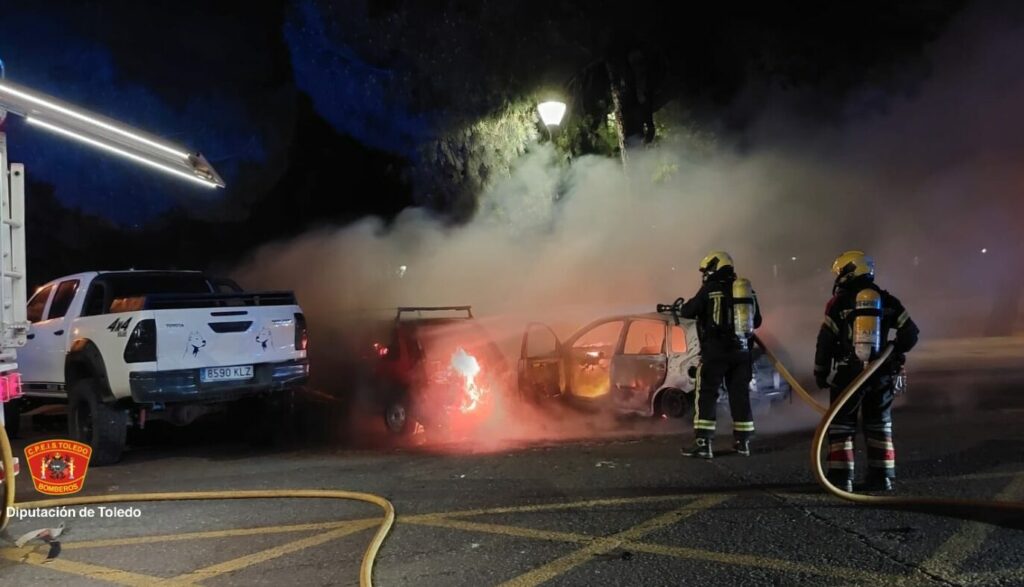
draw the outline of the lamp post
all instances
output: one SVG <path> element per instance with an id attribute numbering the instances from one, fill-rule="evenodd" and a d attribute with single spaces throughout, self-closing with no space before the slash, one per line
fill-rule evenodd
<path id="1" fill-rule="evenodd" d="M 537 109 L 542 122 L 547 130 L 549 135 L 549 140 L 552 139 L 551 127 L 555 127 L 559 126 L 565 114 L 567 108 L 565 103 L 557 100 L 552 100 L 539 103 Z"/>

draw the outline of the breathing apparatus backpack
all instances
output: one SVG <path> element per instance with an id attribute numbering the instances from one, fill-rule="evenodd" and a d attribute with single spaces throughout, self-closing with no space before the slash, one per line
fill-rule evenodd
<path id="1" fill-rule="evenodd" d="M 732 298 L 731 302 L 733 322 L 733 331 L 743 350 L 750 350 L 750 341 L 753 335 L 756 312 L 756 301 L 751 283 L 747 278 L 737 278 L 732 285 Z"/>

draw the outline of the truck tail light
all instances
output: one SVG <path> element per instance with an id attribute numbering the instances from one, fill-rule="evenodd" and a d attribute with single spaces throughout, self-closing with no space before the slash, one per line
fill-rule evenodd
<path id="1" fill-rule="evenodd" d="M 294 313 L 295 323 L 295 351 L 304 351 L 308 350 L 308 332 L 305 319 L 303 313 Z"/>
<path id="2" fill-rule="evenodd" d="M 22 385 L 20 373 L 14 372 L 0 375 L 0 404 L 17 398 L 22 396 Z"/>
<path id="3" fill-rule="evenodd" d="M 124 351 L 124 358 L 127 363 L 150 362 L 156 361 L 157 342 L 156 328 L 154 319 L 147 319 L 139 322 L 132 332 Z"/>

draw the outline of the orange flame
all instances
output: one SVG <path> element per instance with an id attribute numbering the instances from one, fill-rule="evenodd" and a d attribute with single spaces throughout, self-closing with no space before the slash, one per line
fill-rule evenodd
<path id="1" fill-rule="evenodd" d="M 467 413 L 476 409 L 486 391 L 477 384 L 475 380 L 481 369 L 477 359 L 465 351 L 462 347 L 458 347 L 451 359 L 451 367 L 457 372 L 465 378 L 465 395 L 459 408 L 462 413 Z"/>

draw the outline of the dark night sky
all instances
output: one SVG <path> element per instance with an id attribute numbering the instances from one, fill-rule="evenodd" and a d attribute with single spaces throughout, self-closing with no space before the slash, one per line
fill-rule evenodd
<path id="1" fill-rule="evenodd" d="M 42 2 L 6 7 L 0 26 L 0 55 L 10 79 L 202 151 L 226 179 L 229 192 L 208 192 L 71 144 L 13 120 L 7 122 L 13 159 L 27 163 L 31 177 L 55 185 L 61 201 L 127 225 L 140 224 L 178 202 L 201 213 L 213 198 L 249 200 L 280 179 L 288 163 L 287 149 L 295 131 L 298 91 L 310 95 L 315 109 L 339 132 L 370 146 L 402 154 L 411 151 L 412 138 L 426 133 L 426 120 L 402 112 L 399 104 L 383 95 L 365 95 L 366 77 L 378 74 L 357 60 L 342 60 L 330 50 L 312 4 L 285 5 L 280 2 L 247 3 L 245 10 L 217 9 L 227 3 L 194 3 L 191 10 L 183 10 L 180 2 Z"/>
<path id="2" fill-rule="evenodd" d="M 436 134 L 441 120 L 452 113 L 412 105 L 420 90 L 407 74 L 418 69 L 457 80 L 462 69 L 502 81 L 503 69 L 523 69 L 507 79 L 526 80 L 537 66 L 524 62 L 527 55 L 568 54 L 556 67 L 576 66 L 585 52 L 571 47 L 602 38 L 600 28 L 621 21 L 620 4 L 570 1 L 535 3 L 508 9 L 509 19 L 488 22 L 458 38 L 479 9 L 473 2 L 443 1 L 418 3 L 408 12 L 427 20 L 418 31 L 406 21 L 401 38 L 393 38 L 382 15 L 409 3 L 307 0 L 252 2 L 67 2 L 52 0 L 6 6 L 0 24 L 0 55 L 9 78 L 203 151 L 226 179 L 230 188 L 214 194 L 98 154 L 11 121 L 7 123 L 13 157 L 29 165 L 29 176 L 53 185 L 59 201 L 129 226 L 141 225 L 178 203 L 195 216 L 246 217 L 251 205 L 270 194 L 280 198 L 292 188 L 281 182 L 297 182 L 301 188 L 343 193 L 352 206 L 309 207 L 308 215 L 335 221 L 363 212 L 393 213 L 408 201 L 401 184 L 401 160 L 411 158 L 418 143 Z M 884 68 L 888 46 L 874 41 L 883 37 L 905 38 L 902 28 L 921 19 L 906 7 L 879 16 L 874 4 L 858 10 L 858 19 L 827 17 L 828 27 L 810 24 L 832 11 L 791 7 L 782 12 L 743 9 L 741 3 L 669 13 L 641 1 L 626 20 L 668 48 L 679 46 L 673 61 L 692 61 L 690 91 L 697 86 L 725 105 L 750 68 L 783 68 L 804 82 L 826 86 L 836 81 L 829 64 L 826 72 L 814 58 L 868 64 L 850 71 L 869 76 Z M 374 170 L 391 170 L 392 194 L 360 201 L 344 187 L 371 181 Z M 332 161 L 327 156 L 363 150 L 371 165 Z M 939 27 L 958 2 L 934 3 Z M 508 55 L 495 46 L 474 49 L 474 42 L 509 43 Z M 534 50 L 527 45 L 553 38 L 551 46 Z M 457 108 L 459 87 L 444 108 Z M 444 27 L 435 45 L 429 45 L 435 27 Z M 488 15 L 507 9 L 491 1 Z M 924 40 L 908 40 L 911 54 Z M 388 69 L 370 62 L 388 60 Z M 894 55 L 907 50 L 892 44 Z M 761 51 L 762 42 L 776 52 Z"/>
<path id="3" fill-rule="evenodd" d="M 238 95 L 247 81 L 245 72 L 234 70 L 224 83 L 219 83 L 217 70 L 228 65 L 227 55 L 213 64 L 197 57 L 202 48 L 189 42 L 190 37 L 208 37 L 211 31 L 199 29 L 189 34 L 180 26 L 165 27 L 156 16 L 143 28 L 141 19 L 131 24 L 111 7 L 41 2 L 30 8 L 5 9 L 5 17 L 0 25 L 0 53 L 10 79 L 140 127 L 209 154 L 221 172 L 233 181 L 238 159 L 267 160 L 266 134 L 251 126 L 251 119 Z M 139 222 L 167 208 L 175 197 L 204 198 L 211 196 L 167 178 L 154 178 L 152 173 L 12 122 L 9 126 L 12 157 L 27 163 L 30 176 L 58 185 L 57 195 L 67 203 L 126 223 Z M 236 60 L 244 68 L 261 66 L 250 58 Z M 264 82 L 274 74 L 268 70 Z"/>

